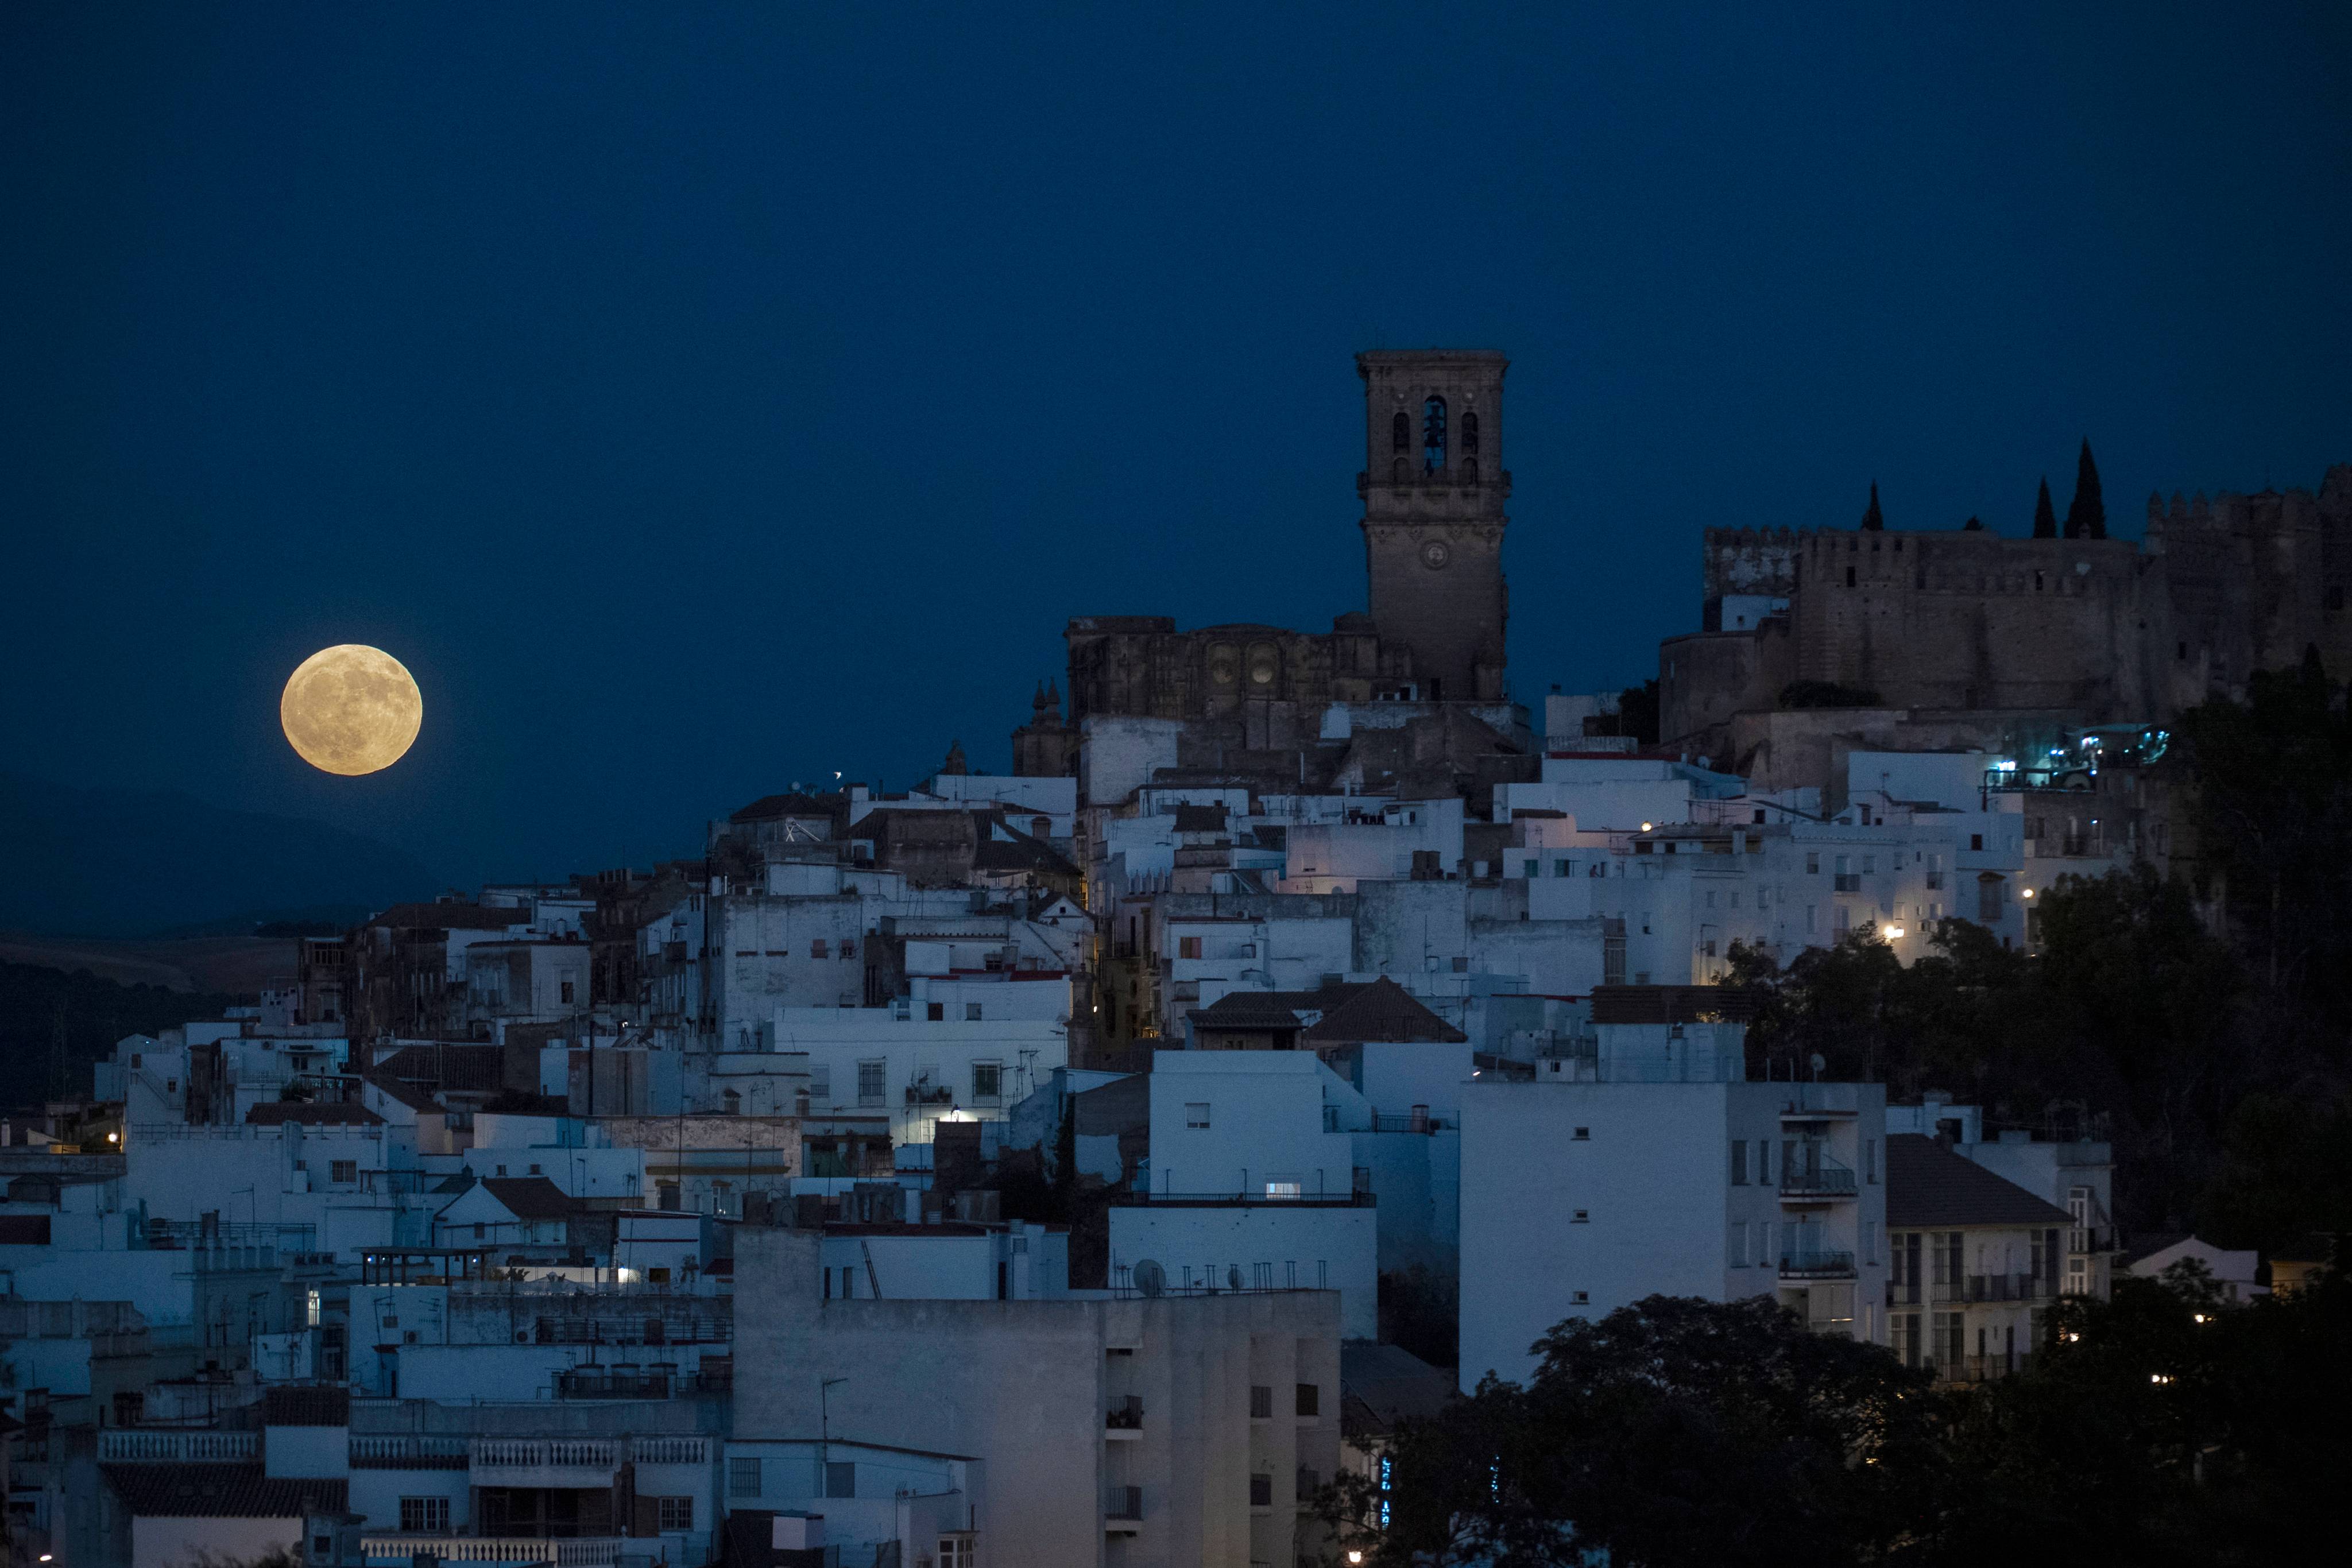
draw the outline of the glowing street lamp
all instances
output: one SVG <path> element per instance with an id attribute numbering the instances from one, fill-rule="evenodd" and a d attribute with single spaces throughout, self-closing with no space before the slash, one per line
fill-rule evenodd
<path id="1" fill-rule="evenodd" d="M 1882 936 L 1890 940 L 1902 938 L 1905 935 L 1905 928 L 1898 925 L 1889 924 L 1882 927 Z"/>

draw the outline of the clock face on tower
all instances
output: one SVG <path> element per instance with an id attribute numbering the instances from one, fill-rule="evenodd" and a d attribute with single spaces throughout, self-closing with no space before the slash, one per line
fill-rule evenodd
<path id="1" fill-rule="evenodd" d="M 1444 569 L 1450 563 L 1451 550 L 1447 544 L 1439 540 L 1430 540 L 1421 548 L 1420 559 L 1424 567 L 1433 571 Z"/>

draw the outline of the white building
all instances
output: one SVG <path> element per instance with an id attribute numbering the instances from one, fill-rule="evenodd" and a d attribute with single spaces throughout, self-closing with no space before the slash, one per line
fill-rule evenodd
<path id="1" fill-rule="evenodd" d="M 1771 1294 L 1818 1330 L 1883 1343 L 1885 1286 L 1884 1089 L 1874 1084 L 1744 1082 L 1737 1051 L 1685 1024 L 1604 1028 L 1595 1079 L 1578 1082 L 1570 1071 L 1542 1074 L 1533 1082 L 1480 1079 L 1462 1091 L 1461 1378 L 1465 1392 L 1489 1371 L 1523 1382 L 1536 1367 L 1529 1347 L 1559 1322 L 1598 1317 L 1656 1293 L 1722 1301 Z"/>
<path id="2" fill-rule="evenodd" d="M 1110 1210 L 1110 1264 L 1114 1281 L 1156 1277 L 1181 1287 L 1329 1289 L 1339 1291 L 1344 1338 L 1376 1338 L 1379 1231 L 1372 1193 L 1356 1181 L 1356 1129 L 1369 1130 L 1371 1117 L 1365 1099 L 1308 1051 L 1156 1051 L 1150 1078 L 1150 1155 L 1145 1192 Z"/>
<path id="3" fill-rule="evenodd" d="M 1029 1301 L 824 1300 L 816 1238 L 802 1231 L 748 1228 L 738 1237 L 737 1300 L 742 1342 L 770 1348 L 739 1364 L 726 1479 L 728 1507 L 824 1514 L 826 1544 L 854 1562 L 880 1541 L 905 1540 L 893 1498 L 910 1490 L 950 1528 L 915 1546 L 937 1562 L 997 1568 L 1017 1563 L 1291 1563 L 1321 1548 L 1302 1500 L 1339 1466 L 1339 1303 L 1328 1292 L 1275 1291 Z"/>

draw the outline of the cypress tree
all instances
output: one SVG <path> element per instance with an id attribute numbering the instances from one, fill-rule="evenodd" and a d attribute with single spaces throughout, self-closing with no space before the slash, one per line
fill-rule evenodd
<path id="1" fill-rule="evenodd" d="M 1870 494 L 1868 506 L 1860 524 L 1861 529 L 1864 531 L 1884 531 L 1885 524 L 1875 484 L 1873 480 L 1870 488 Z"/>
<path id="2" fill-rule="evenodd" d="M 2059 535 L 2047 479 L 2045 476 L 2041 484 L 2033 522 L 2032 537 L 2036 538 L 2053 538 Z"/>
<path id="3" fill-rule="evenodd" d="M 2099 479 L 2088 441 L 2084 439 L 2079 457 L 2077 486 L 2066 517 L 2064 533 L 2066 538 L 2105 538 L 2106 535 L 2105 519 Z"/>

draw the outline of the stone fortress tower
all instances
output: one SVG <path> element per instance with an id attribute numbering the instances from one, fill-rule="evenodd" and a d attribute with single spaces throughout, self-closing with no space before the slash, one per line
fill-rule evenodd
<path id="1" fill-rule="evenodd" d="M 1507 598 L 1501 561 L 1511 476 L 1504 464 L 1503 382 L 1508 361 L 1494 350 L 1386 350 L 1358 354 L 1357 368 L 1365 386 L 1366 462 L 1358 477 L 1367 560 L 1370 613 L 1384 651 L 1404 649 L 1423 700 L 1495 702 L 1503 699 Z"/>

